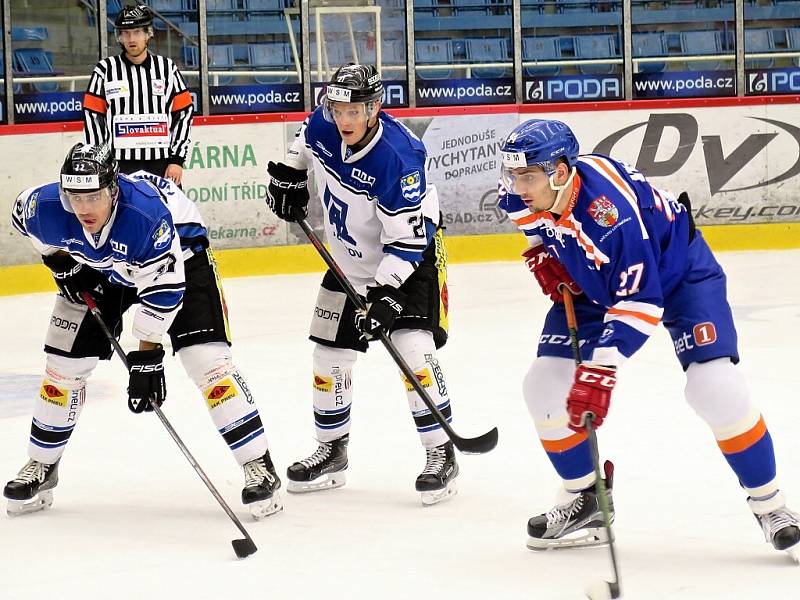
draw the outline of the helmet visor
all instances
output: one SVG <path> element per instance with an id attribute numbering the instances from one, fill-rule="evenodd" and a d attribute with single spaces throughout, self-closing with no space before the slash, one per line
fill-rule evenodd
<path id="1" fill-rule="evenodd" d="M 535 165 L 528 167 L 513 167 L 503 166 L 501 172 L 501 176 L 504 187 L 511 193 L 517 195 L 523 195 L 523 192 L 529 191 L 535 189 L 548 180 L 549 174 L 543 170 L 540 165 Z"/>

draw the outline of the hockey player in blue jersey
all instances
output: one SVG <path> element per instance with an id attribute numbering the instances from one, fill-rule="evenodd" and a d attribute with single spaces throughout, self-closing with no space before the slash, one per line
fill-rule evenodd
<path id="1" fill-rule="evenodd" d="M 536 119 L 521 124 L 509 134 L 502 147 L 503 166 L 499 204 L 529 240 L 524 261 L 553 303 L 546 317 L 535 360 L 523 382 L 524 395 L 544 449 L 570 495 L 562 505 L 528 520 L 529 547 L 536 549 L 606 542 L 602 516 L 594 489 L 595 476 L 585 426 L 585 413 L 593 413 L 595 427 L 605 420 L 620 366 L 634 354 L 662 321 L 674 341 L 676 355 L 686 374 L 685 400 L 710 427 L 723 454 L 748 496 L 748 503 L 769 543 L 796 556 L 800 541 L 799 516 L 786 507 L 783 492 L 779 489 L 772 440 L 761 414 L 749 396 L 738 362 L 737 336 L 727 299 L 725 275 L 693 222 L 686 194 L 675 199 L 670 193 L 650 186 L 642 173 L 620 161 L 601 155 L 579 155 L 579 145 L 572 131 L 561 121 Z M 583 363 L 574 367 L 561 286 L 567 286 L 574 295 Z M 606 470 L 610 498 L 611 468 Z"/>
<path id="2" fill-rule="evenodd" d="M 186 371 L 202 393 L 212 420 L 246 474 L 242 500 L 257 519 L 280 510 L 279 481 L 271 460 L 262 422 L 248 386 L 232 359 L 225 302 L 203 221 L 196 207 L 173 182 L 142 171 L 131 176 L 118 174 L 118 166 L 109 148 L 77 144 L 70 150 L 61 170 L 60 182 L 30 188 L 19 195 L 13 207 L 13 225 L 41 254 L 60 288 L 45 339 L 46 371 L 35 405 L 28 447 L 29 461 L 3 489 L 11 516 L 50 507 L 60 460 L 85 403 L 85 383 L 100 359 L 110 359 L 113 348 L 81 299 L 81 292 L 92 293 L 112 332 L 120 336 L 123 313 L 135 305 L 132 330 L 139 348 L 129 352 L 128 406 L 135 414 L 153 410 L 151 403 L 162 404 L 166 398 L 162 340 L 167 334 Z"/>
<path id="3" fill-rule="evenodd" d="M 318 449 L 307 458 L 291 465 L 287 472 L 289 492 L 299 492 L 338 487 L 345 483 L 352 397 L 352 371 L 358 352 L 367 351 L 369 341 L 381 330 L 390 333 L 393 342 L 447 420 L 451 420 L 450 399 L 435 353 L 447 340 L 446 256 L 439 226 L 439 208 L 435 188 L 426 184 L 424 144 L 403 125 L 380 110 L 384 87 L 374 66 L 346 65 L 335 71 L 320 105 L 302 124 L 284 162 L 268 164 L 268 202 L 275 214 L 289 222 L 304 219 L 308 211 L 307 170 L 312 168 L 322 206 L 324 227 L 332 255 L 358 292 L 366 297 L 368 312 L 359 314 L 330 271 L 323 278 L 309 332 L 313 342 L 313 403 Z M 454 493 L 458 470 L 453 445 L 407 381 L 407 399 L 427 458 L 425 468 L 415 482 L 424 504 L 436 503 Z"/>

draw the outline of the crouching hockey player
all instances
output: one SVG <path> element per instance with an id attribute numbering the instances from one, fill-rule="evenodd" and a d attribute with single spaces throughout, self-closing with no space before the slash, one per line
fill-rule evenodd
<path id="1" fill-rule="evenodd" d="M 136 303 L 132 330 L 140 346 L 126 355 L 129 366 L 128 407 L 135 413 L 153 411 L 151 403 L 162 404 L 166 398 L 162 340 L 167 333 L 186 371 L 201 392 L 213 422 L 244 471 L 245 485 L 240 497 L 257 519 L 281 509 L 280 482 L 273 466 L 260 416 L 244 378 L 232 360 L 224 299 L 203 220 L 194 204 L 171 181 L 142 172 L 129 176 L 119 174 L 116 162 L 108 147 L 75 144 L 62 166 L 60 182 L 27 189 L 18 196 L 13 209 L 13 224 L 43 256 L 59 288 L 45 341 L 46 373 L 34 409 L 28 448 L 29 461 L 4 488 L 10 516 L 47 508 L 52 504 L 61 458 L 84 405 L 86 381 L 100 360 L 111 358 L 112 347 L 80 296 L 89 291 L 104 315 L 110 330 L 119 337 L 123 314 Z"/>
<path id="2" fill-rule="evenodd" d="M 425 172 L 426 147 L 405 126 L 380 110 L 384 87 L 375 67 L 349 64 L 335 71 L 320 105 L 300 128 L 284 163 L 268 163 L 270 208 L 284 221 L 299 221 L 307 216 L 307 169 L 312 168 L 323 210 L 323 221 L 332 256 L 358 292 L 367 298 L 367 314 L 358 313 L 330 271 L 324 275 L 310 329 L 310 339 L 316 344 L 313 353 L 313 403 L 318 449 L 308 457 L 291 465 L 287 472 L 289 492 L 300 492 L 339 487 L 345 483 L 352 397 L 352 371 L 358 352 L 364 352 L 381 331 L 387 333 L 449 423 L 451 419 L 450 399 L 435 353 L 447 340 L 446 256 L 439 224 L 440 214 L 435 188 L 427 186 Z M 407 398 L 426 456 L 426 466 L 415 482 L 424 504 L 434 504 L 454 493 L 458 471 L 453 444 L 407 381 Z"/>
<path id="3" fill-rule="evenodd" d="M 783 492 L 779 488 L 771 435 L 759 410 L 751 399 L 740 369 L 736 331 L 727 298 L 725 274 L 693 222 L 686 194 L 678 198 L 651 186 L 641 172 L 612 158 L 596 154 L 580 155 L 578 141 L 567 125 L 555 120 L 532 120 L 515 127 L 502 146 L 503 166 L 499 205 L 525 234 L 530 246 L 524 253 L 527 265 L 553 304 L 547 314 L 536 358 L 523 382 L 524 395 L 545 451 L 570 497 L 549 511 L 528 521 L 529 546 L 536 549 L 606 542 L 585 421 L 586 412 L 595 414 L 594 425 L 599 428 L 606 416 L 619 367 L 643 345 L 662 320 L 673 340 L 678 360 L 686 374 L 685 399 L 710 428 L 721 451 L 747 495 L 747 502 L 767 541 L 777 549 L 789 551 L 797 560 L 800 547 L 800 518 L 786 506 Z M 571 347 L 554 341 L 569 339 L 561 288 L 564 284 L 573 291 L 583 362 L 575 369 Z M 609 501 L 613 467 L 607 464 L 606 473 Z"/>

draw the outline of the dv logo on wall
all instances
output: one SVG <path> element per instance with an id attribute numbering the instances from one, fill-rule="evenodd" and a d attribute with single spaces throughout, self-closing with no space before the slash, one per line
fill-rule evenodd
<path id="1" fill-rule="evenodd" d="M 614 156 L 616 147 L 624 144 L 638 129 L 645 128 L 635 166 L 649 177 L 662 177 L 675 174 L 686 165 L 699 142 L 702 149 L 709 189 L 712 196 L 727 192 L 739 192 L 772 186 L 800 175 L 800 127 L 790 123 L 761 117 L 742 117 L 733 127 L 723 120 L 704 120 L 701 125 L 694 115 L 686 113 L 669 113 L 665 114 L 651 114 L 648 120 L 625 127 L 609 135 L 595 146 L 594 152 Z"/>

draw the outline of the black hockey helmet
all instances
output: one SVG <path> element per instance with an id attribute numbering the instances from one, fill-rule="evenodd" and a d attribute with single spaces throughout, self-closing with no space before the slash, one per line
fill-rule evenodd
<path id="1" fill-rule="evenodd" d="M 109 187 L 112 199 L 116 197 L 118 171 L 118 164 L 109 145 L 100 146 L 78 143 L 69 150 L 61 169 L 60 179 L 61 189 L 65 192 L 74 192 L 81 193 L 95 191 Z"/>
<path id="2" fill-rule="evenodd" d="M 152 26 L 153 20 L 153 13 L 149 7 L 143 4 L 125 5 L 115 18 L 115 26 L 116 30 L 128 30 L 140 28 L 146 29 Z"/>
<path id="3" fill-rule="evenodd" d="M 355 64 L 350 63 L 339 68 L 335 71 L 327 87 L 325 96 L 328 101 L 335 102 L 370 102 L 382 99 L 384 91 L 380 75 L 375 66 Z"/>

